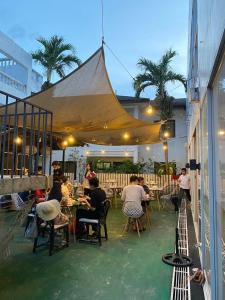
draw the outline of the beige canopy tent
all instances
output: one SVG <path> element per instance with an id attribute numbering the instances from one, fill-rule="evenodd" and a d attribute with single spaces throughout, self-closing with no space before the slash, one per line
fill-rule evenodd
<path id="1" fill-rule="evenodd" d="M 26 98 L 28 102 L 43 108 L 53 113 L 53 132 L 65 135 L 73 135 L 79 142 L 109 145 L 128 145 L 156 143 L 160 141 L 160 124 L 152 124 L 136 119 L 124 110 L 113 91 L 107 72 L 105 64 L 103 47 L 102 47 L 77 69 L 45 91 L 36 94 L 30 97 Z M 18 105 L 18 111 L 22 111 L 22 103 L 20 108 Z"/>

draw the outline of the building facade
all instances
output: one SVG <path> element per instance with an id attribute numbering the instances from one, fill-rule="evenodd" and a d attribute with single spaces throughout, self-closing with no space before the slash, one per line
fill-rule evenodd
<path id="1" fill-rule="evenodd" d="M 37 72 L 32 69 L 32 56 L 20 47 L 12 40 L 10 38 L 0 31 L 0 90 L 7 93 L 20 98 L 24 98 L 28 96 L 33 92 L 37 92 L 40 91 L 43 80 L 42 76 Z"/>
<path id="2" fill-rule="evenodd" d="M 133 161 L 135 163 L 143 161 L 147 162 L 150 159 L 153 163 L 153 169 L 155 164 L 165 162 L 165 155 L 162 142 L 158 144 L 137 146 L 139 145 L 127 146 L 112 146 L 88 145 L 84 147 L 66 149 L 65 160 L 69 162 L 74 159 L 74 153 L 85 160 L 87 159 L 92 160 L 99 160 L 100 169 L 104 172 L 105 169 L 113 164 L 118 164 L 128 159 Z M 170 137 L 168 140 L 168 161 L 175 163 L 178 170 L 184 167 L 187 161 L 187 137 L 186 114 L 186 99 L 175 99 L 173 106 L 173 118 L 170 122 L 171 126 L 171 132 Z M 121 104 L 128 113 L 139 119 L 154 122 L 159 121 L 159 111 L 157 108 L 157 103 L 146 98 L 139 98 L 123 96 L 117 96 Z M 62 151 L 53 151 L 53 160 L 62 160 Z M 149 115 L 145 113 L 149 106 L 150 103 L 153 109 L 153 113 Z"/>
<path id="3" fill-rule="evenodd" d="M 192 208 L 201 261 L 202 267 L 204 271 L 206 279 L 204 290 L 206 299 L 220 300 L 225 299 L 225 154 L 225 44 L 225 0 L 190 0 L 189 38 L 188 84 L 188 100 L 187 104 L 188 124 L 188 153 L 189 159 L 195 159 L 197 163 L 201 163 L 200 177 L 198 169 L 190 171 L 192 186 Z"/>

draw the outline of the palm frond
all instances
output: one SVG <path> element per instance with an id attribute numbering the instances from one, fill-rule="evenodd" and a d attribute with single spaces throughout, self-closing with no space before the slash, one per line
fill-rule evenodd
<path id="1" fill-rule="evenodd" d="M 182 83 L 185 89 L 186 92 L 186 90 L 187 84 L 186 79 L 183 75 L 176 73 L 172 71 L 168 71 L 167 74 L 166 78 L 166 82 L 170 82 L 168 81 L 173 82 L 178 81 Z"/>

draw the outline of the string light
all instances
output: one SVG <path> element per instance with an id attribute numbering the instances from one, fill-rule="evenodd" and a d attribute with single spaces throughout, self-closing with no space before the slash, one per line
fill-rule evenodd
<path id="1" fill-rule="evenodd" d="M 124 133 L 123 136 L 124 139 L 127 140 L 131 137 L 130 136 L 129 133 Z"/>
<path id="2" fill-rule="evenodd" d="M 68 137 L 68 141 L 71 145 L 72 144 L 75 142 L 75 139 L 72 135 Z"/>
<path id="3" fill-rule="evenodd" d="M 146 109 L 146 114 L 151 115 L 153 113 L 153 109 L 151 105 L 149 105 Z"/>
<path id="4" fill-rule="evenodd" d="M 62 143 L 63 147 L 67 147 L 68 145 L 68 141 L 66 140 L 65 139 Z"/>
<path id="5" fill-rule="evenodd" d="M 22 144 L 22 138 L 18 136 L 15 138 L 15 143 L 18 145 Z"/>
<path id="6" fill-rule="evenodd" d="M 222 129 L 218 131 L 218 135 L 220 136 L 224 136 L 225 134 L 225 130 L 222 130 Z"/>
<path id="7" fill-rule="evenodd" d="M 165 138 L 169 138 L 170 135 L 168 131 L 165 131 L 163 135 Z"/>

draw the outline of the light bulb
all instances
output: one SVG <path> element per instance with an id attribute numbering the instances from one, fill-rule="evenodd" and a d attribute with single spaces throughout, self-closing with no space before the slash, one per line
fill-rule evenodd
<path id="1" fill-rule="evenodd" d="M 75 139 L 72 135 L 68 137 L 68 141 L 71 145 L 72 144 L 75 142 Z"/>
<path id="2" fill-rule="evenodd" d="M 163 135 L 166 139 L 167 138 L 169 137 L 169 132 L 167 131 L 165 131 Z"/>
<path id="3" fill-rule="evenodd" d="M 146 109 L 146 113 L 149 115 L 151 115 L 153 113 L 153 109 L 151 105 L 149 105 Z"/>
<path id="4" fill-rule="evenodd" d="M 124 133 L 123 138 L 126 140 L 128 140 L 130 136 L 128 133 Z"/>
<path id="5" fill-rule="evenodd" d="M 67 147 L 68 145 L 68 141 L 66 140 L 65 139 L 62 143 L 63 147 Z"/>
<path id="6" fill-rule="evenodd" d="M 22 138 L 18 136 L 15 138 L 15 143 L 18 145 L 22 144 Z"/>

